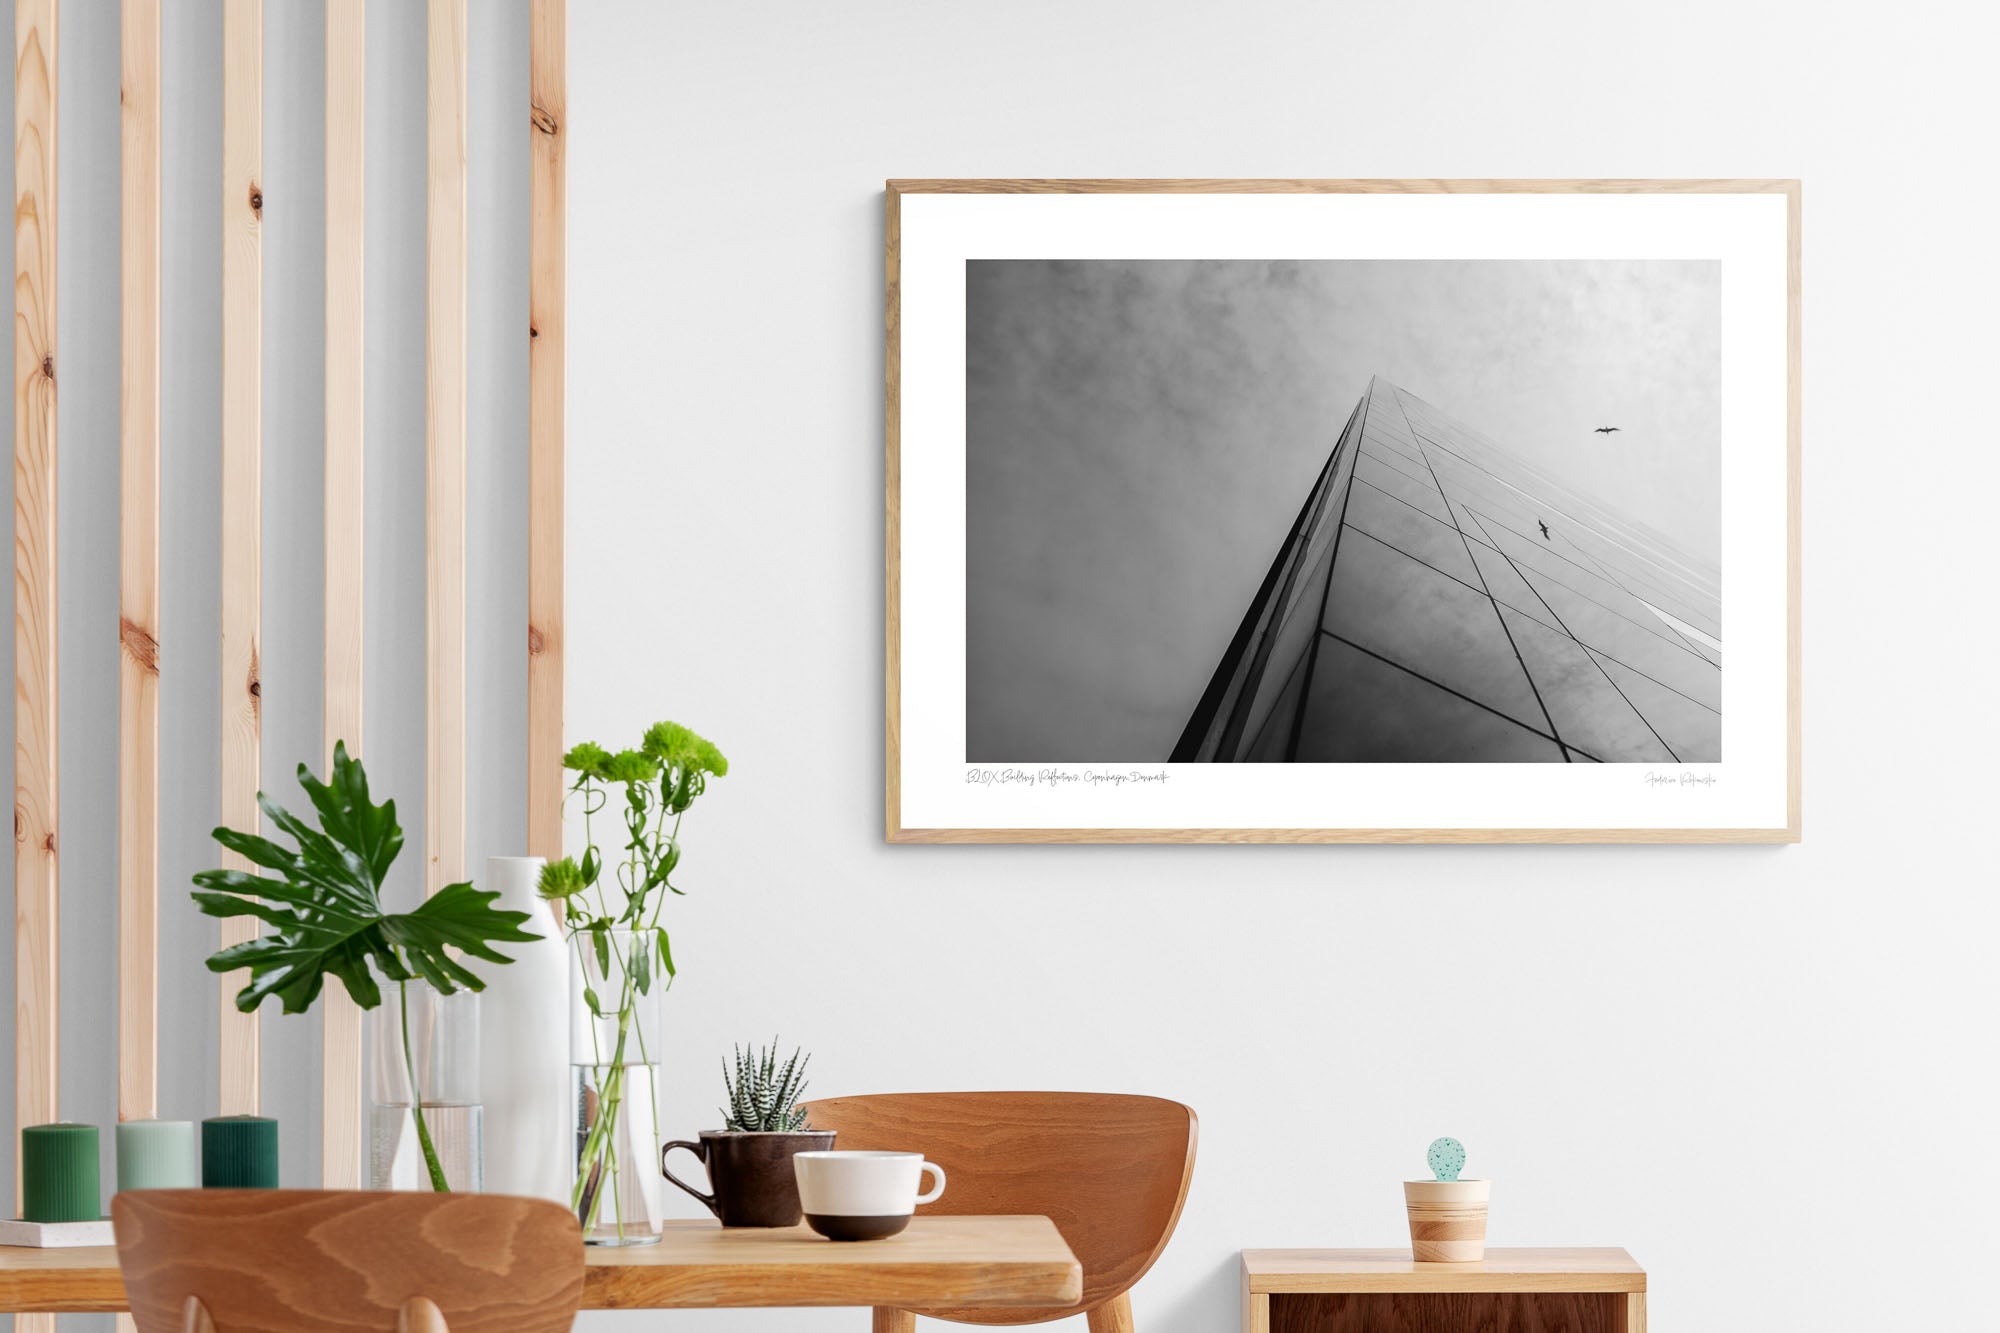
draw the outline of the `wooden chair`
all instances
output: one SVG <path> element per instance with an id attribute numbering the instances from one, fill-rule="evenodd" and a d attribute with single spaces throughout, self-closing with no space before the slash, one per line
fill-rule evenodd
<path id="1" fill-rule="evenodd" d="M 1133 1323 L 1128 1291 L 1152 1266 L 1174 1231 L 1189 1188 L 1196 1151 L 1197 1116 L 1185 1105 L 1155 1097 L 1088 1093 L 975 1092 L 873 1095 L 823 1099 L 807 1105 L 809 1125 L 837 1131 L 836 1149 L 919 1151 L 945 1169 L 949 1182 L 941 1200 L 918 1211 L 948 1214 L 1041 1214 L 1052 1218 L 1084 1270 L 1082 1299 L 1073 1307 L 924 1310 L 925 1315 L 964 1323 L 1026 1324 L 1086 1313 L 1091 1333 L 1131 1333 Z M 874 1333 L 911 1333 L 916 1321 L 912 1311 L 876 1309 Z"/>
<path id="2" fill-rule="evenodd" d="M 584 1287 L 584 1253 L 577 1218 L 550 1201 L 495 1195 L 279 1190 L 146 1190 L 118 1193 L 112 1203 L 120 1269 L 139 1333 L 227 1333 L 280 1329 L 300 1333 L 561 1333 L 572 1325 Z"/>

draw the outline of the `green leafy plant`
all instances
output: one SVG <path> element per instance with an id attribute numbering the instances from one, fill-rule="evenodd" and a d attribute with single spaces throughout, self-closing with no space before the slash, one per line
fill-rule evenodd
<path id="1" fill-rule="evenodd" d="M 571 1200 L 587 1234 L 597 1223 L 608 1180 L 612 1199 L 619 1200 L 617 1134 L 625 1103 L 628 1045 L 635 1045 L 640 1064 L 650 1063 L 643 1026 L 636 1021 L 640 998 L 670 986 L 676 972 L 669 932 L 660 917 L 667 897 L 684 893 L 671 879 L 681 859 L 680 830 L 683 816 L 712 778 L 727 775 L 728 761 L 712 743 L 678 723 L 660 721 L 647 729 L 638 747 L 613 753 L 593 742 L 578 743 L 564 756 L 564 767 L 575 774 L 569 795 L 582 804 L 586 848 L 580 860 L 567 856 L 544 867 L 540 895 L 560 905 L 566 938 L 576 955 L 583 999 L 594 1019 L 616 1021 L 602 1050 L 596 1022 L 591 1025 L 593 1064 L 584 1072 L 583 1103 L 592 1112 L 582 1146 Z M 610 863 L 597 843 L 595 821 L 614 805 L 623 830 L 622 858 Z M 613 1212 L 621 1239 L 625 1219 Z M 603 980 L 607 994 L 589 982 Z M 657 1104 L 652 1108 L 657 1138 Z"/>
<path id="2" fill-rule="evenodd" d="M 247 968 L 249 980 L 235 998 L 239 1011 L 251 1012 L 275 995 L 285 1013 L 306 1012 L 330 977 L 338 980 L 361 1009 L 375 1009 L 383 999 L 375 974 L 396 984 L 402 1004 L 404 1059 L 412 1090 L 412 1111 L 432 1186 L 441 1193 L 450 1189 L 420 1109 L 422 1101 L 409 1041 L 407 984 L 419 979 L 444 994 L 485 985 L 462 961 L 468 957 L 504 964 L 512 960 L 491 946 L 540 938 L 521 929 L 529 914 L 495 909 L 496 894 L 463 882 L 445 886 L 408 914 L 387 912 L 381 900 L 381 887 L 404 842 L 393 801 L 372 804 L 364 767 L 337 742 L 329 782 L 320 781 L 301 763 L 297 777 L 320 817 L 317 830 L 259 792 L 257 802 L 272 826 L 295 841 L 291 848 L 253 834 L 218 826 L 212 835 L 221 846 L 276 876 L 216 868 L 195 874 L 193 899 L 203 913 L 217 918 L 254 917 L 267 928 L 264 934 L 222 949 L 207 960 L 208 969 L 219 974 Z"/>
<path id="3" fill-rule="evenodd" d="M 807 1112 L 796 1105 L 806 1086 L 805 1070 L 811 1056 L 797 1048 L 781 1067 L 777 1062 L 776 1037 L 770 1047 L 748 1051 L 740 1046 L 734 1046 L 734 1067 L 723 1065 L 728 1106 L 723 1111 L 726 1132 L 794 1132 L 807 1129 Z"/>

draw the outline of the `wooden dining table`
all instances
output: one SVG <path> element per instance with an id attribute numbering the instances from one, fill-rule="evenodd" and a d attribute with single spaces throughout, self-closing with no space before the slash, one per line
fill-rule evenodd
<path id="1" fill-rule="evenodd" d="M 621 1309 L 841 1306 L 917 1309 L 1073 1305 L 1082 1297 L 1082 1268 L 1055 1226 L 1046 1216 L 916 1216 L 905 1231 L 887 1239 L 848 1243 L 829 1242 L 803 1226 L 775 1229 L 724 1229 L 711 1221 L 668 1221 L 658 1244 L 621 1248 L 588 1247 L 583 1309 Z M 0 1313 L 123 1312 L 127 1307 L 114 1247 L 39 1249 L 0 1247 Z"/>

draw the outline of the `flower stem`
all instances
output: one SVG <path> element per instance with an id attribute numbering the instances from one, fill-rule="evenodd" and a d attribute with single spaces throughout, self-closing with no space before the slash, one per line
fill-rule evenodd
<path id="1" fill-rule="evenodd" d="M 411 1108 L 421 1149 L 434 1193 L 451 1191 L 422 1112 L 422 1098 L 410 1038 L 407 982 L 399 980 L 398 985 L 403 1052 L 412 1098 Z"/>

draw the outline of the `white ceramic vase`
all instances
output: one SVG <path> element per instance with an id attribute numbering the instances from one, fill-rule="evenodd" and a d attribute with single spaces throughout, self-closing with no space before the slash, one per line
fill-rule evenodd
<path id="1" fill-rule="evenodd" d="M 568 959 L 556 916 L 536 891 L 544 860 L 538 857 L 489 857 L 482 888 L 500 893 L 499 908 L 531 913 L 526 928 L 544 936 L 534 943 L 501 945 L 514 962 L 480 969 L 487 984 L 482 996 L 485 1192 L 546 1198 L 568 1205 L 573 1167 L 567 1087 L 569 1071 Z"/>

